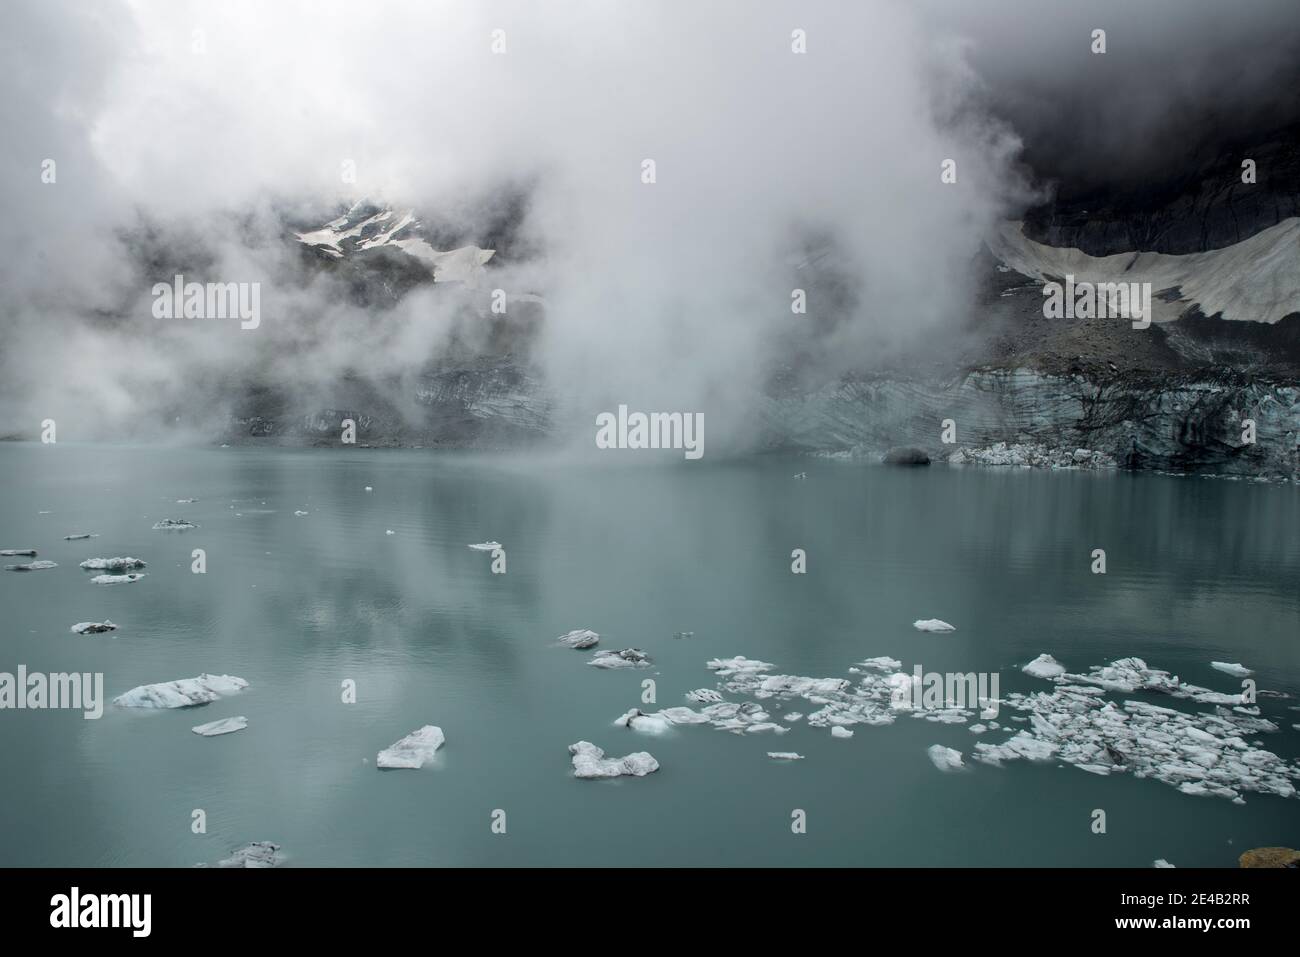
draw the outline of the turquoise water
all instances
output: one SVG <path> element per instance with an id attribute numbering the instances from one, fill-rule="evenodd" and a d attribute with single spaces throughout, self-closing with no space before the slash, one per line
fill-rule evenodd
<path id="1" fill-rule="evenodd" d="M 1076 671 L 1129 654 L 1219 691 L 1240 691 L 1238 680 L 1210 669 L 1212 659 L 1251 666 L 1261 687 L 1300 696 L 1300 498 L 1295 487 L 1162 476 L 937 468 L 911 470 L 803 459 L 642 466 L 635 452 L 580 466 L 540 457 L 418 451 L 135 448 L 1 444 L 0 547 L 37 547 L 58 569 L 0 575 L 0 670 L 104 672 L 105 694 L 204 672 L 237 674 L 251 683 L 243 694 L 195 709 L 148 713 L 109 707 L 97 722 L 70 711 L 0 711 L 0 865 L 184 866 L 218 859 L 250 840 L 279 842 L 293 865 L 1007 865 L 1234 866 L 1239 852 L 1258 845 L 1300 845 L 1300 801 L 1247 793 L 1247 805 L 1185 795 L 1160 782 L 1021 763 L 944 775 L 925 754 L 936 742 L 969 753 L 975 739 L 966 728 L 903 720 L 841 740 L 801 723 L 780 738 L 685 726 L 655 737 L 612 726 L 626 709 L 685 705 L 684 692 L 716 683 L 705 661 L 739 654 L 776 663 L 778 673 L 840 678 L 861 659 L 886 654 L 929 670 L 999 672 L 1002 692 L 1043 688 L 1018 666 L 1047 651 Z M 574 780 L 566 745 L 585 738 L 615 756 L 648 749 L 662 766 L 645 779 Z M 603 672 L 551 640 L 576 627 L 600 631 L 602 648 L 640 647 L 655 659 L 651 669 Z M 439 724 L 447 740 L 431 767 L 380 773 L 375 753 L 423 724 Z M 148 576 L 134 585 L 93 586 L 78 561 L 120 554 L 146 559 Z M 1260 739 L 1288 759 L 1300 754 L 1298 698 L 1260 702 L 1284 730 Z M 211 740 L 189 733 L 194 724 L 246 714 L 248 730 Z M 490 574 L 491 557 L 464 546 L 493 538 L 506 546 L 507 574 Z M 71 624 L 109 618 L 121 627 L 110 635 L 73 636 Z M 910 623 L 935 616 L 958 626 L 952 635 L 922 635 Z M 153 522 L 179 516 L 202 526 L 184 534 L 152 531 Z M 808 574 L 790 574 L 791 549 L 807 550 Z M 1090 573 L 1092 549 L 1106 549 L 1107 575 Z M 658 705 L 641 703 L 643 679 L 655 679 Z M 193 548 L 206 550 L 207 574 L 191 573 Z M 767 750 L 798 751 L 805 761 L 775 763 Z M 1091 833 L 1094 808 L 1107 811 L 1107 834 Z M 807 812 L 807 833 L 790 832 L 794 808 Z M 191 833 L 193 809 L 206 811 L 207 833 Z M 506 834 L 492 833 L 493 810 L 506 811 Z M 356 682 L 356 704 L 341 702 L 344 680 Z M 63 542 L 74 532 L 98 533 L 91 541 Z"/>

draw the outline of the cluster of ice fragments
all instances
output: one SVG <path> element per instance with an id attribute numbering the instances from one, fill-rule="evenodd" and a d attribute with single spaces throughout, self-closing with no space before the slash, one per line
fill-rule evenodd
<path id="1" fill-rule="evenodd" d="M 1046 653 L 1023 667 L 1025 673 L 1054 683 L 1054 691 L 1008 694 L 999 701 L 1023 727 L 1017 729 L 990 719 L 968 726 L 975 735 L 1010 734 L 1003 742 L 977 741 L 970 757 L 992 767 L 1011 760 L 1053 761 L 1101 775 L 1127 772 L 1167 783 L 1190 795 L 1221 796 L 1243 804 L 1242 791 L 1294 797 L 1300 766 L 1246 740 L 1280 728 L 1244 702 L 1242 694 L 1228 694 L 1188 683 L 1137 658 L 1120 659 L 1077 675 Z M 849 669 L 857 680 L 771 674 L 774 664 L 739 656 L 706 662 L 719 678 L 718 689 L 701 688 L 685 694 L 699 708 L 675 707 L 648 714 L 638 710 L 628 711 L 614 723 L 640 732 L 659 733 L 676 726 L 704 724 L 738 734 L 789 731 L 768 712 L 796 699 L 816 707 L 806 715 L 788 710 L 780 720 L 829 728 L 835 737 L 850 737 L 854 725 L 892 725 L 901 715 L 937 723 L 969 723 L 976 711 L 957 707 L 926 709 L 898 705 L 899 682 L 913 679 L 899 670 L 901 662 L 886 655 L 865 660 Z M 1136 694 L 1151 691 L 1214 710 L 1179 711 L 1140 700 L 1111 701 L 1106 694 Z M 927 749 L 930 760 L 941 770 L 954 771 L 968 768 L 960 751 L 937 744 Z M 795 752 L 768 752 L 772 758 L 790 758 Z M 724 696 L 743 696 L 753 700 L 733 701 Z"/>
<path id="2" fill-rule="evenodd" d="M 1300 765 L 1289 765 L 1282 757 L 1247 742 L 1246 737 L 1280 730 L 1277 724 L 1261 716 L 1259 707 L 1245 705 L 1242 694 L 1225 694 L 1182 681 L 1177 676 L 1151 667 L 1135 656 L 1092 668 L 1087 674 L 1071 674 L 1045 654 L 1025 667 L 1026 672 L 1055 682 L 1053 692 L 1009 693 L 1002 704 L 1028 717 L 1028 726 L 1001 744 L 976 743 L 972 758 L 995 767 L 1008 760 L 1059 761 L 1099 775 L 1128 772 L 1139 778 L 1154 778 L 1191 795 L 1225 797 L 1244 804 L 1243 791 L 1294 797 L 1297 793 L 1293 780 L 1300 779 Z M 1212 712 L 1176 710 L 1137 700 L 1110 701 L 1105 692 L 1121 693 L 1154 692 L 1214 708 Z"/>
<path id="3" fill-rule="evenodd" d="M 999 442 L 984 448 L 962 448 L 952 453 L 948 460 L 950 464 L 973 464 L 1014 467 L 1104 469 L 1117 468 L 1117 463 L 1114 457 L 1105 452 L 1083 449 L 1052 448 L 1038 443 L 1013 443 Z"/>
<path id="4" fill-rule="evenodd" d="M 202 705 L 239 692 L 248 687 L 248 681 L 235 676 L 202 674 L 198 677 L 139 686 L 126 692 L 114 699 L 115 704 L 126 707 L 165 709 Z"/>

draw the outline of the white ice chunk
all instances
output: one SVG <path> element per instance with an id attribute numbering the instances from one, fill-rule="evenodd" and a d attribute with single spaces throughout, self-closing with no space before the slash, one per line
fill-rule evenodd
<path id="1" fill-rule="evenodd" d="M 248 687 L 247 680 L 231 675 L 215 675 L 203 674 L 198 677 L 139 686 L 126 692 L 114 699 L 115 704 L 125 707 L 154 708 L 178 708 L 205 704 L 224 696 L 234 694 Z"/>
<path id="2" fill-rule="evenodd" d="M 913 623 L 913 627 L 919 631 L 930 632 L 950 632 L 955 631 L 955 626 L 939 619 L 927 619 L 923 620 L 918 620 Z"/>
<path id="3" fill-rule="evenodd" d="M 959 770 L 965 768 L 960 751 L 937 744 L 928 748 L 927 753 L 930 759 L 939 770 L 946 771 Z"/>
<path id="4" fill-rule="evenodd" d="M 795 752 L 766 752 L 769 758 L 780 760 L 803 760 L 804 756 Z"/>
<path id="5" fill-rule="evenodd" d="M 836 738 L 846 739 L 853 737 L 854 732 L 840 725 L 831 726 L 831 735 Z"/>
<path id="6" fill-rule="evenodd" d="M 71 626 L 70 632 L 80 635 L 89 634 L 98 634 L 116 630 L 118 626 L 107 619 L 103 622 L 81 622 Z"/>
<path id="7" fill-rule="evenodd" d="M 120 575 L 104 574 L 98 575 L 89 579 L 90 583 L 101 585 L 110 585 L 136 582 L 147 576 L 147 573 L 130 573 Z"/>
<path id="8" fill-rule="evenodd" d="M 599 642 L 599 634 L 591 630 L 579 629 L 568 632 L 556 639 L 557 643 L 569 648 L 580 650 L 592 647 Z"/>
<path id="9" fill-rule="evenodd" d="M 442 745 L 445 739 L 441 727 L 426 725 L 401 739 L 386 749 L 379 752 L 376 761 L 377 767 L 383 769 L 414 769 L 422 767 L 425 762 L 432 759 L 435 753 Z"/>
<path id="10" fill-rule="evenodd" d="M 80 563 L 80 568 L 92 570 L 121 571 L 128 569 L 147 567 L 144 561 L 130 557 L 115 557 L 113 558 L 96 558 L 88 559 Z"/>
<path id="11" fill-rule="evenodd" d="M 626 775 L 641 777 L 658 770 L 659 765 L 655 758 L 647 752 L 636 752 L 620 758 L 605 758 L 603 750 L 587 741 L 580 741 L 569 746 L 575 777 L 583 779 L 612 778 Z"/>
<path id="12" fill-rule="evenodd" d="M 1023 672 L 1034 677 L 1050 680 L 1065 675 L 1065 667 L 1049 654 L 1043 653 L 1022 668 Z"/>
<path id="13" fill-rule="evenodd" d="M 246 717 L 242 716 L 222 719 L 193 727 L 191 732 L 204 736 L 217 736 L 244 730 L 248 724 Z"/>
<path id="14" fill-rule="evenodd" d="M 1224 673 L 1237 677 L 1246 677 L 1254 672 L 1238 663 L 1217 662 L 1211 662 L 1211 667 Z"/>

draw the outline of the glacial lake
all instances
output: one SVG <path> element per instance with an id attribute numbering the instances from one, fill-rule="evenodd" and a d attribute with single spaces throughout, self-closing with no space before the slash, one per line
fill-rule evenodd
<path id="1" fill-rule="evenodd" d="M 1077 673 L 1128 655 L 1220 692 L 1240 692 L 1240 679 L 1210 668 L 1211 661 L 1244 663 L 1260 688 L 1292 695 L 1258 702 L 1280 731 L 1250 737 L 1291 762 L 1300 754 L 1300 490 L 1291 486 L 1153 475 L 958 468 L 905 469 L 818 459 L 758 458 L 735 462 L 643 460 L 634 452 L 579 463 L 543 456 L 409 450 L 123 447 L 1 443 L 0 548 L 36 547 L 57 569 L 0 573 L 0 672 L 102 672 L 108 699 L 138 685 L 224 672 L 251 682 L 243 693 L 196 708 L 149 712 L 107 705 L 99 721 L 75 711 L 0 710 L 0 866 L 184 866 L 219 860 L 250 840 L 278 842 L 290 866 L 661 865 L 1001 865 L 1234 867 L 1239 853 L 1260 845 L 1300 846 L 1300 800 L 1246 792 L 1244 806 L 1122 774 L 1101 776 L 1055 762 L 972 763 L 973 743 L 1009 735 L 903 717 L 888 727 L 857 726 L 847 740 L 799 721 L 786 734 L 733 734 L 702 724 L 650 735 L 613 725 L 624 711 L 688 705 L 684 693 L 718 684 L 705 661 L 742 655 L 775 664 L 774 674 L 857 679 L 849 667 L 885 655 L 929 671 L 998 673 L 1002 694 L 1051 688 L 1019 668 L 1045 651 Z M 586 739 L 615 757 L 646 749 L 661 766 L 645 778 L 576 780 L 566 746 Z M 426 723 L 441 726 L 447 743 L 421 770 L 378 771 L 375 754 Z M 602 671 L 553 639 L 582 627 L 601 633 L 599 649 L 641 648 L 654 659 L 652 668 Z M 135 584 L 94 586 L 79 561 L 117 555 L 145 559 L 147 576 Z M 935 743 L 963 752 L 969 769 L 945 774 L 926 755 Z M 205 739 L 191 726 L 244 714 L 247 730 Z M 507 573 L 491 573 L 492 556 L 465 546 L 492 539 L 505 545 Z M 71 624 L 110 619 L 120 627 L 110 634 L 74 636 Z M 956 625 L 952 634 L 920 633 L 911 623 L 934 617 Z M 152 530 L 168 517 L 199 524 L 187 533 Z M 792 549 L 807 551 L 807 573 L 791 574 Z M 1111 695 L 1185 709 L 1163 695 Z M 1106 550 L 1107 574 L 1091 573 L 1096 548 Z M 772 761 L 767 751 L 798 751 L 804 761 Z M 654 679 L 657 705 L 642 703 L 644 679 Z M 206 574 L 190 571 L 196 548 L 206 552 Z M 1106 811 L 1106 833 L 1093 833 L 1093 810 Z M 207 833 L 192 832 L 193 811 L 203 809 Z M 791 832 L 795 809 L 806 814 L 806 833 Z M 492 832 L 495 810 L 505 811 L 506 833 Z M 343 703 L 343 682 L 355 682 L 356 703 Z"/>

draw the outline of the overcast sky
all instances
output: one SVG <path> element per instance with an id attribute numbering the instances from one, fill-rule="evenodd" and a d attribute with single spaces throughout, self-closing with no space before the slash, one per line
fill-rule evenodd
<path id="1" fill-rule="evenodd" d="M 384 317 L 356 313 L 326 283 L 303 284 L 276 228 L 281 204 L 342 202 L 364 196 L 470 219 L 511 184 L 528 184 L 531 200 L 524 231 L 546 257 L 500 282 L 526 284 L 548 300 L 547 335 L 538 354 L 578 415 L 617 401 L 712 411 L 739 430 L 751 397 L 790 331 L 788 259 L 794 236 L 811 229 L 837 239 L 860 293 L 823 346 L 828 361 L 850 364 L 891 345 L 940 340 L 969 302 L 968 265 L 989 227 L 1050 187 L 1145 182 L 1171 174 L 1195 146 L 1297 119 L 1300 11 L 1294 0 L 1099 0 L 920 0 L 916 2 L 407 2 L 341 3 L 20 0 L 6 5 L 0 39 L 0 193 L 8 222 L 0 243 L 0 296 L 4 341 L 0 409 L 9 432 L 33 417 L 64 416 L 88 438 L 202 394 L 205 407 L 222 409 L 235 380 L 253 368 L 329 399 L 329 382 L 342 372 L 409 375 L 441 347 L 451 323 L 449 300 L 421 295 Z M 263 281 L 267 320 L 257 332 L 160 325 L 148 312 L 151 281 L 122 238 L 143 225 L 180 232 L 208 247 L 212 281 Z M 942 159 L 958 160 L 958 184 L 940 184 Z M 1090 52 L 1092 29 L 1106 29 L 1107 54 Z M 640 183 L 641 162 L 656 160 L 657 183 Z M 791 52 L 793 29 L 806 30 L 807 53 Z M 41 183 L 41 163 L 56 160 L 57 182 Z M 341 182 L 342 161 L 356 162 L 357 184 Z M 505 54 L 493 53 L 493 30 L 504 30 Z"/>

